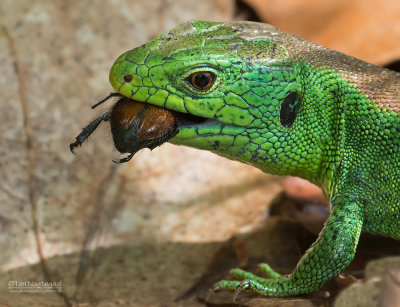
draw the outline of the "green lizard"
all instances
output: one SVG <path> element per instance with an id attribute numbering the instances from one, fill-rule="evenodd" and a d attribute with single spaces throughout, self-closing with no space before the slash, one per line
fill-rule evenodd
<path id="1" fill-rule="evenodd" d="M 115 61 L 110 73 L 110 82 L 119 93 L 131 99 L 159 106 L 179 112 L 180 122 L 179 133 L 169 141 L 174 144 L 185 145 L 214 152 L 225 157 L 253 165 L 268 173 L 299 176 L 321 186 L 330 203 L 330 214 L 318 238 L 301 259 L 292 273 L 283 277 L 265 264 L 260 265 L 261 270 L 271 278 L 263 278 L 237 268 L 230 272 L 238 281 L 221 281 L 214 285 L 214 289 L 245 290 L 268 296 L 288 296 L 316 291 L 346 267 L 353 260 L 361 230 L 400 239 L 400 74 L 361 61 L 282 32 L 267 24 L 244 22 L 223 23 L 219 22 L 192 21 L 183 24 L 145 44 L 123 54 Z"/>

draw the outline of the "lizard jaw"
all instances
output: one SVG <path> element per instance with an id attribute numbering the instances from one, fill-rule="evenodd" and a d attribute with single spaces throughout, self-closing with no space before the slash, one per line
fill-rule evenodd
<path id="1" fill-rule="evenodd" d="M 189 113 L 185 113 L 174 111 L 173 112 L 177 119 L 179 127 L 180 128 L 184 129 L 185 128 L 191 128 L 207 126 L 221 124 L 220 122 L 214 119 L 212 119 L 204 117 L 197 116 Z"/>

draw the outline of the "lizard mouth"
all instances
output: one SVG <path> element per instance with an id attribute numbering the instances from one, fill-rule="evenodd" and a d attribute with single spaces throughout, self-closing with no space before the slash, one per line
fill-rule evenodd
<path id="1" fill-rule="evenodd" d="M 189 128 L 205 126 L 218 124 L 219 123 L 217 120 L 204 117 L 197 116 L 189 113 L 184 113 L 176 111 L 172 111 L 172 112 L 176 117 L 179 127 L 180 128 Z"/>
<path id="2" fill-rule="evenodd" d="M 148 104 L 156 108 L 164 109 L 170 111 L 176 118 L 179 128 L 188 128 L 206 126 L 219 124 L 220 122 L 214 119 L 198 116 L 190 113 L 186 113 L 177 111 L 163 107 Z M 116 93 L 112 93 L 102 100 L 92 106 L 92 110 L 98 106 L 113 97 L 124 98 L 126 97 L 118 92 L 114 92 Z M 127 98 L 134 103 L 139 101 L 134 100 L 130 98 Z"/>

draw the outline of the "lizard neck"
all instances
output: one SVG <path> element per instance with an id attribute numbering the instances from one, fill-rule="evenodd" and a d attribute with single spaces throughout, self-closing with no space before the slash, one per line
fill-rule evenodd
<path id="1" fill-rule="evenodd" d="M 302 39 L 286 33 L 282 33 L 286 48 L 293 59 L 303 60 L 317 68 L 334 70 L 339 73 L 340 77 L 347 81 L 350 85 L 354 85 L 362 93 L 369 99 L 374 102 L 377 106 L 389 109 L 399 114 L 400 112 L 400 73 L 374 65 L 344 54 Z"/>
<path id="2" fill-rule="evenodd" d="M 315 70 L 319 71 L 326 76 L 331 75 L 326 79 L 333 80 L 337 86 L 333 91 L 326 85 L 326 81 L 315 84 L 303 73 L 304 78 L 315 90 L 315 86 L 325 92 L 325 96 L 333 96 L 328 104 L 323 100 L 325 106 L 330 105 L 334 106 L 336 112 L 331 113 L 332 118 L 330 122 L 331 129 L 335 132 L 332 136 L 337 147 L 329 145 L 321 147 L 322 151 L 320 167 L 314 181 L 322 187 L 328 196 L 331 192 L 333 174 L 338 172 L 339 161 L 349 160 L 349 150 L 344 150 L 345 145 L 349 145 L 349 138 L 368 144 L 368 131 L 361 131 L 367 128 L 362 124 L 372 118 L 384 116 L 388 118 L 390 113 L 397 119 L 400 114 L 400 73 L 379 67 L 346 55 L 301 39 L 291 35 L 282 33 L 286 48 L 293 59 L 304 63 L 305 71 Z M 353 153 L 351 159 L 356 159 L 357 154 Z M 381 132 L 386 128 L 379 126 Z M 314 92 L 310 86 L 308 91 Z M 382 123 L 378 121 L 375 126 L 377 125 Z M 364 157 L 366 162 L 368 157 Z"/>

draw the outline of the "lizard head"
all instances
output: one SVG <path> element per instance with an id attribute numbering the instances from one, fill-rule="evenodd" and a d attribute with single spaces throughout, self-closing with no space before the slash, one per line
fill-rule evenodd
<path id="1" fill-rule="evenodd" d="M 304 126 L 296 124 L 296 118 L 301 108 L 301 94 L 299 90 L 298 71 L 292 58 L 284 45 L 281 32 L 271 25 L 249 22 L 231 23 L 200 21 L 192 21 L 183 24 L 139 47 L 122 54 L 115 62 L 110 72 L 110 82 L 119 93 L 131 99 L 159 106 L 176 111 L 179 119 L 179 133 L 169 142 L 212 151 L 224 156 L 252 164 L 271 173 L 289 173 L 288 168 L 295 168 L 305 154 L 298 144 L 304 141 L 302 132 Z"/>

